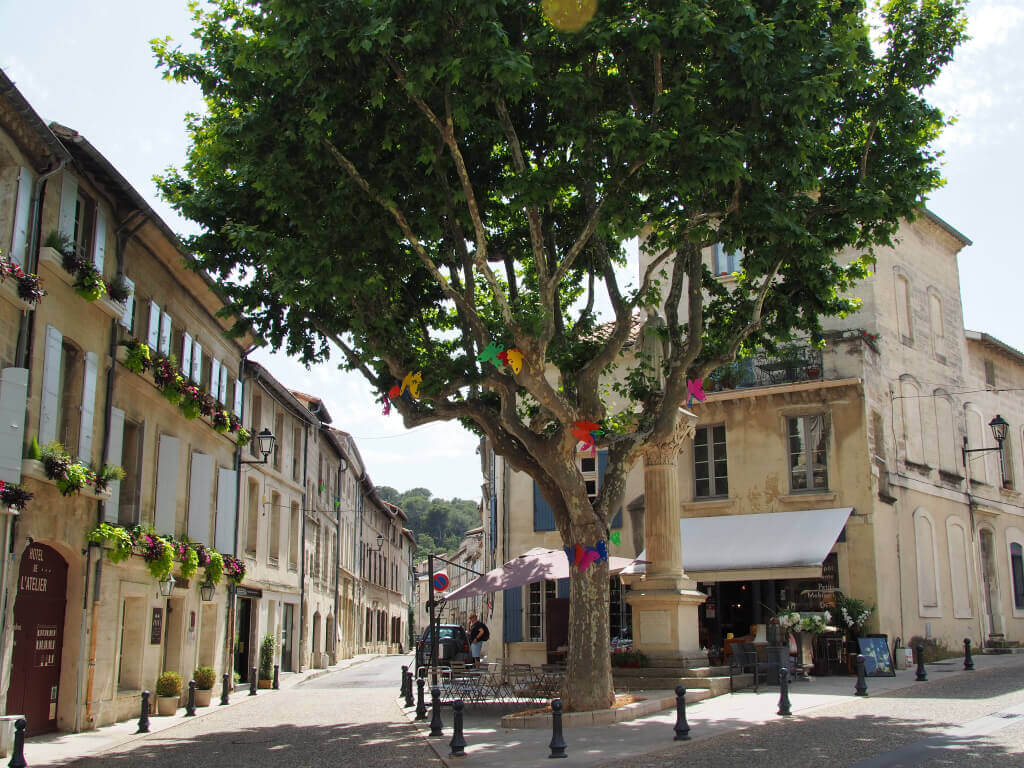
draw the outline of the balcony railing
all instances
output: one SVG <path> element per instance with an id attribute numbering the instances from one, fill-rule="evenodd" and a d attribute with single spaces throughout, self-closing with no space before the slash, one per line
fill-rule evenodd
<path id="1" fill-rule="evenodd" d="M 773 354 L 759 353 L 716 369 L 708 378 L 704 388 L 708 391 L 715 391 L 770 386 L 823 379 L 822 350 L 807 346 L 792 346 Z"/>

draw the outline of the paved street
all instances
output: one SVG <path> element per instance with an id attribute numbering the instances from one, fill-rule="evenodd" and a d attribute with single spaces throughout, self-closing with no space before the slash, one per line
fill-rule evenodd
<path id="1" fill-rule="evenodd" d="M 74 768 L 138 768 L 193 768 L 199 765 L 246 768 L 338 766 L 380 767 L 441 765 L 439 760 L 403 715 L 396 701 L 401 665 L 409 662 L 406 655 L 378 659 L 302 683 L 293 688 L 274 693 L 262 691 L 258 696 L 96 756 L 73 761 Z M 245 692 L 237 692 L 232 697 L 246 697 Z"/>
<path id="2" fill-rule="evenodd" d="M 909 689 L 876 694 L 785 721 L 776 720 L 744 730 L 683 743 L 635 758 L 619 759 L 603 763 L 610 768 L 663 768 L 667 766 L 747 768 L 764 760 L 791 768 L 855 766 L 859 768 L 895 768 L 899 766 L 1024 766 L 1024 656 L 1019 663 L 1009 667 L 987 669 L 943 681 L 943 674 L 959 670 L 959 663 L 928 666 L 930 682 Z"/>

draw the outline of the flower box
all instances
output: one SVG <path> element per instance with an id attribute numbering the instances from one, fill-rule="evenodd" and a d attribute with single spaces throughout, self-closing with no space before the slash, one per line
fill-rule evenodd
<path id="1" fill-rule="evenodd" d="M 76 276 L 69 273 L 64 269 L 62 253 L 53 248 L 44 246 L 39 249 L 39 264 L 47 267 L 53 272 L 65 283 L 70 286 L 74 283 Z"/>
<path id="2" fill-rule="evenodd" d="M 93 486 L 86 485 L 81 488 L 80 495 L 91 499 L 105 501 L 109 500 L 112 494 L 109 488 L 103 491 L 97 491 Z"/>
<path id="3" fill-rule="evenodd" d="M 35 304 L 27 302 L 19 296 L 18 290 L 19 288 L 17 279 L 11 275 L 0 284 L 0 288 L 6 295 L 6 299 L 16 307 L 19 311 L 34 310 Z"/>
<path id="4" fill-rule="evenodd" d="M 103 296 L 92 303 L 109 316 L 114 319 L 120 319 L 123 315 L 126 308 L 125 304 L 111 299 L 107 296 Z"/>
<path id="5" fill-rule="evenodd" d="M 46 474 L 43 463 L 40 461 L 29 459 L 22 459 L 22 473 L 23 477 L 30 477 L 39 481 L 48 483 L 52 485 L 56 485 L 55 481 L 50 479 Z"/>

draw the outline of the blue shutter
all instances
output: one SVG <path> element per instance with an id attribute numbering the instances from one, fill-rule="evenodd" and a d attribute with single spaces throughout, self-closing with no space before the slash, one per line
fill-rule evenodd
<path id="1" fill-rule="evenodd" d="M 557 580 L 557 598 L 569 598 L 570 594 L 569 578 Z"/>
<path id="2" fill-rule="evenodd" d="M 504 590 L 503 597 L 503 641 L 507 643 L 512 642 L 521 642 L 522 638 L 522 587 L 517 587 Z"/>
<path id="3" fill-rule="evenodd" d="M 534 515 L 534 531 L 552 531 L 556 529 L 553 511 L 542 496 L 535 481 L 533 487 Z"/>
<path id="4" fill-rule="evenodd" d="M 608 461 L 608 454 L 607 450 L 601 450 L 598 454 L 598 467 L 599 487 L 603 486 L 603 478 Z M 614 516 L 611 524 L 611 528 L 616 529 L 622 529 L 622 508 L 620 507 Z"/>

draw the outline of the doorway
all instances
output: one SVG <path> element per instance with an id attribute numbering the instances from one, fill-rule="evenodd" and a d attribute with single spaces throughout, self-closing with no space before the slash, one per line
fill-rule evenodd
<path id="1" fill-rule="evenodd" d="M 177 671 L 184 679 L 188 679 L 192 669 L 186 670 L 181 669 L 181 665 L 184 635 L 184 599 L 167 599 L 164 635 L 163 664 L 162 671 Z"/>
<path id="2" fill-rule="evenodd" d="M 988 625 L 988 635 L 1001 634 L 1001 624 L 998 620 L 998 595 L 995 568 L 993 559 L 994 543 L 992 531 L 986 528 L 982 528 L 979 533 L 979 540 L 981 555 L 984 609 Z"/>
<path id="3" fill-rule="evenodd" d="M 249 647 L 251 623 L 251 614 L 252 600 L 245 598 L 236 598 L 235 642 L 234 647 L 234 669 L 240 682 L 249 682 Z"/>
<path id="4" fill-rule="evenodd" d="M 64 619 L 66 601 L 67 563 L 57 551 L 45 545 L 33 543 L 26 549 L 21 561 L 14 615 L 14 640 L 11 679 L 6 701 L 6 714 L 23 714 L 28 722 L 26 734 L 30 736 L 56 730 Z"/>
<path id="5" fill-rule="evenodd" d="M 281 669 L 285 672 L 290 672 L 294 671 L 292 662 L 293 654 L 293 648 L 292 633 L 294 606 L 289 603 L 284 603 L 282 607 L 282 614 L 281 641 L 282 650 L 281 655 Z"/>

